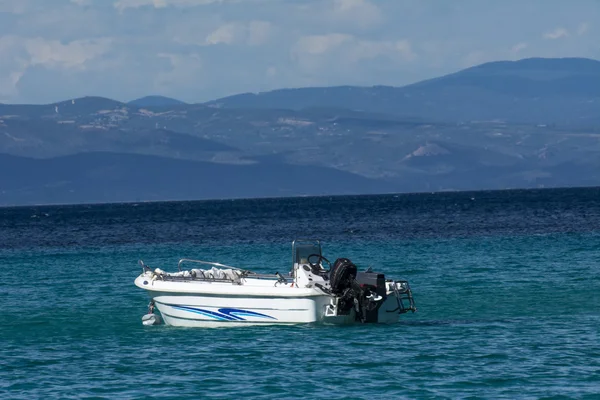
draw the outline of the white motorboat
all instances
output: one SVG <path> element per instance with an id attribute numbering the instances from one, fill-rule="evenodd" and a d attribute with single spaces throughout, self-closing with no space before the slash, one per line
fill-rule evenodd
<path id="1" fill-rule="evenodd" d="M 158 268 L 152 269 L 140 261 L 143 271 L 135 280 L 135 285 L 148 291 L 151 298 L 148 314 L 142 319 L 145 325 L 160 323 L 160 318 L 153 313 L 156 306 L 166 325 L 193 327 L 225 326 L 256 324 L 279 324 L 322 323 L 345 324 L 356 322 L 371 323 L 393 323 L 398 321 L 399 315 L 416 309 L 411 290 L 407 281 L 386 279 L 384 274 L 368 270 L 361 273 L 348 258 L 339 258 L 332 264 L 323 256 L 320 240 L 295 240 L 292 244 L 292 267 L 287 277 L 279 273 L 265 274 L 212 262 L 188 259 L 181 259 L 178 264 L 179 271 L 170 274 Z M 204 268 L 182 269 L 186 264 Z"/>

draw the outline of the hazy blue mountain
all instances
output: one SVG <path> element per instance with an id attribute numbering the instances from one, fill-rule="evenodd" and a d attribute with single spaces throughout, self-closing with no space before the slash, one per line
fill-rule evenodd
<path id="1" fill-rule="evenodd" d="M 377 191 L 423 191 L 600 185 L 600 78 L 597 61 L 581 59 L 529 59 L 516 62 L 492 62 L 402 88 L 382 87 L 365 88 L 349 87 L 287 89 L 256 95 L 240 95 L 205 104 L 177 104 L 170 106 L 142 106 L 99 97 L 87 97 L 44 105 L 20 105 L 0 104 L 0 153 L 5 153 L 5 164 L 0 165 L 0 193 L 6 193 L 3 202 L 39 202 L 76 201 L 111 201 L 130 199 L 133 192 L 146 193 L 139 199 L 205 198 L 205 194 L 188 190 L 177 182 L 195 183 L 194 189 L 231 182 L 219 189 L 210 188 L 210 197 L 361 193 Z M 156 175 L 156 187 L 148 192 L 152 179 L 143 174 Z M 139 171 L 125 160 L 132 160 L 146 167 Z M 127 183 L 120 184 L 113 176 L 122 176 Z M 118 188 L 118 195 L 110 195 L 110 187 Z M 285 183 L 285 174 L 294 185 Z M 255 189 L 247 189 L 250 181 Z"/>
<path id="2" fill-rule="evenodd" d="M 152 95 L 139 98 L 128 102 L 127 104 L 131 106 L 138 107 L 168 107 L 182 105 L 184 105 L 188 103 L 175 99 L 163 96 L 156 95 Z"/>
<path id="3" fill-rule="evenodd" d="M 114 110 L 124 106 L 125 104 L 111 99 L 94 96 L 87 96 L 79 98 L 49 104 L 39 105 L 8 104 L 0 104 L 0 118 L 8 116 L 18 116 L 22 118 L 56 118 L 69 117 L 89 114 L 106 110 Z"/>
<path id="4" fill-rule="evenodd" d="M 600 124 L 600 61 L 576 58 L 552 59 L 534 58 L 517 61 L 492 62 L 463 70 L 456 73 L 402 87 L 375 86 L 371 87 L 348 86 L 292 89 L 284 89 L 255 94 L 247 93 L 219 99 L 206 103 L 214 107 L 229 108 L 278 108 L 301 109 L 309 107 L 332 107 L 391 114 L 406 117 L 424 118 L 432 121 L 463 122 L 478 120 L 502 120 L 510 122 L 588 126 Z"/>
<path id="5" fill-rule="evenodd" d="M 152 156 L 109 153 L 82 153 L 75 155 L 41 160 L 0 154 L 0 170 L 13 172 L 0 177 L 0 205 L 50 203 L 118 202 L 127 201 L 206 199 L 279 196 L 378 193 L 398 190 L 393 185 L 329 168 L 280 164 L 267 164 L 235 165 L 177 160 Z"/>
<path id="6" fill-rule="evenodd" d="M 135 153 L 196 160 L 212 160 L 216 157 L 235 159 L 239 158 L 240 150 L 221 142 L 160 128 L 148 127 L 119 127 L 118 120 L 108 120 L 104 125 L 101 121 L 88 121 L 85 117 L 83 123 L 73 119 L 53 121 L 45 118 L 38 119 L 8 119 L 0 124 L 0 150 L 5 153 L 16 155 L 44 158 L 94 151 Z"/>

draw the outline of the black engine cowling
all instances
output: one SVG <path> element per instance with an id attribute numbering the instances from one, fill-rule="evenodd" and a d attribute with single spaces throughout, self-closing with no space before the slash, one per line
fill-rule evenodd
<path id="1" fill-rule="evenodd" d="M 332 293 L 339 296 L 338 305 L 341 312 L 349 312 L 354 306 L 356 313 L 356 318 L 362 322 L 377 322 L 378 318 L 378 310 L 381 305 L 381 300 L 385 299 L 385 282 L 383 274 L 371 273 L 372 272 L 358 273 L 356 265 L 350 260 L 346 258 L 338 258 L 335 262 L 330 271 L 329 279 Z M 371 300 L 379 295 L 379 301 Z"/>
<path id="2" fill-rule="evenodd" d="M 345 290 L 352 287 L 352 285 L 356 278 L 357 273 L 357 269 L 356 265 L 352 263 L 352 261 L 346 258 L 338 258 L 335 262 L 330 271 L 329 277 L 331 290 L 334 294 L 339 295 L 343 294 Z"/>

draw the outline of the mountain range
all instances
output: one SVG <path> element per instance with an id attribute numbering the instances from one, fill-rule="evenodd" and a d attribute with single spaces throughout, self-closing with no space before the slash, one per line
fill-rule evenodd
<path id="1" fill-rule="evenodd" d="M 247 93 L 216 100 L 208 103 L 216 106 L 228 108 L 267 108 L 302 109 L 312 107 L 330 107 L 389 114 L 402 117 L 422 118 L 431 121 L 460 123 L 476 120 L 497 120 L 521 123 L 552 124 L 589 127 L 600 124 L 600 117 L 598 101 L 600 97 L 600 61 L 575 58 L 553 59 L 531 58 L 516 62 L 504 61 L 487 63 L 438 78 L 428 80 L 402 87 L 377 86 L 371 87 L 354 87 L 350 86 L 322 88 L 285 89 L 256 94 Z"/>
<path id="2" fill-rule="evenodd" d="M 242 94 L 193 105 L 162 96 L 148 96 L 125 103 L 100 97 L 85 97 L 44 105 L 0 104 L 0 205 L 282 196 L 454 190 L 473 190 L 565 186 L 600 185 L 600 62 L 588 59 L 526 59 L 483 64 L 448 75 L 402 87 L 339 87 L 284 89 L 255 94 Z"/>

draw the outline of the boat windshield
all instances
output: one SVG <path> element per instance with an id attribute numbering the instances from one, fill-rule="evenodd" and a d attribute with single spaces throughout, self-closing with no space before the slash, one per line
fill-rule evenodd
<path id="1" fill-rule="evenodd" d="M 297 240 L 292 243 L 293 259 L 293 264 L 307 264 L 309 256 L 315 254 L 322 255 L 321 249 L 321 245 L 319 240 Z M 310 261 L 314 263 L 320 260 L 316 257 L 312 257 Z"/>

